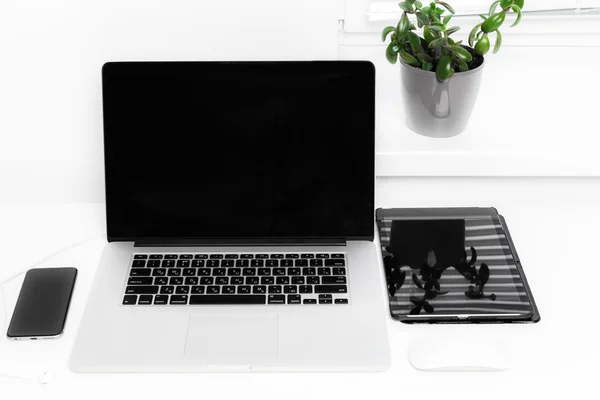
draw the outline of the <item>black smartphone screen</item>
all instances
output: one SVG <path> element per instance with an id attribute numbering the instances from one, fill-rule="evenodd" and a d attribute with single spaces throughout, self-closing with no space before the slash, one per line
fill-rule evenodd
<path id="1" fill-rule="evenodd" d="M 27 272 L 17 301 L 7 334 L 10 338 L 24 338 L 51 337 L 60 335 L 63 330 L 77 274 L 77 268 L 50 268 L 32 269 Z"/>

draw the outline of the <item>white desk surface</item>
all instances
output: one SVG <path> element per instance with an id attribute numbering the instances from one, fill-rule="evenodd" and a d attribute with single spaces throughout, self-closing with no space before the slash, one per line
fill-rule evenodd
<path id="1" fill-rule="evenodd" d="M 57 340 L 30 342 L 10 342 L 0 338 L 0 374 L 30 375 L 34 380 L 19 380 L 0 377 L 0 397 L 4 399 L 31 398 L 71 398 L 104 399 L 110 396 L 116 399 L 217 398 L 303 399 L 312 398 L 402 399 L 406 398 L 487 399 L 552 394 L 573 395 L 596 392 L 600 349 L 598 337 L 598 291 L 600 204 L 600 179 L 481 179 L 392 178 L 377 180 L 377 205 L 383 207 L 472 206 L 495 206 L 506 218 L 542 317 L 541 323 L 522 325 L 483 325 L 409 326 L 389 320 L 392 367 L 385 373 L 286 373 L 134 374 L 72 374 L 66 364 L 104 240 L 99 237 L 42 265 L 76 265 L 80 273 L 64 336 Z M 103 204 L 49 205 L 0 205 L 0 242 L 2 246 L 1 281 L 64 246 L 105 233 Z M 506 345 L 512 355 L 512 366 L 505 372 L 426 373 L 412 369 L 407 357 L 408 342 L 422 334 L 433 332 L 443 335 L 450 333 L 498 338 Z M 5 287 L 8 304 L 11 310 L 21 285 L 19 278 Z M 46 370 L 54 376 L 50 384 L 40 386 L 34 378 Z"/>

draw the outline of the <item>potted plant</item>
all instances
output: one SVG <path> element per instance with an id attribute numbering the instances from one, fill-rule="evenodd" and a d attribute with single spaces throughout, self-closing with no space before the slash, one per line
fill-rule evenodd
<path id="1" fill-rule="evenodd" d="M 465 129 L 478 95 L 481 77 L 484 65 L 484 57 L 489 51 L 494 38 L 493 52 L 497 53 L 503 43 L 500 29 L 509 13 L 515 14 L 516 18 L 511 27 L 520 23 L 524 0 L 497 0 L 492 3 L 487 15 L 479 15 L 484 20 L 471 29 L 468 40 L 468 46 L 450 37 L 461 28 L 449 24 L 455 12 L 451 5 L 444 1 L 435 0 L 425 6 L 418 0 L 406 0 L 398 3 L 403 12 L 397 25 L 384 28 L 381 41 L 389 40 L 385 53 L 387 60 L 394 65 L 400 58 L 400 67 L 402 83 L 402 96 L 407 124 L 409 128 L 419 134 L 431 137 L 451 137 L 459 134 Z M 417 27 L 422 30 L 421 36 L 416 33 Z"/>

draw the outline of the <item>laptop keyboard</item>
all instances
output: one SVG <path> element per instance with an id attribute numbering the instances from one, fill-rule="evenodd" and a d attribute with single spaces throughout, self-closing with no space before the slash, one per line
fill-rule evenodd
<path id="1" fill-rule="evenodd" d="M 123 298 L 122 305 L 202 305 L 285 304 L 296 305 L 333 304 L 340 305 L 349 303 L 349 299 L 345 253 L 284 253 L 274 254 L 262 253 L 178 254 L 156 254 L 134 254 Z"/>

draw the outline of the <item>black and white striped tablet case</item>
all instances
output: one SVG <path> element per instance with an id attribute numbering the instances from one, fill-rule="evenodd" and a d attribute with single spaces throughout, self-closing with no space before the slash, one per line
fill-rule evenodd
<path id="1" fill-rule="evenodd" d="M 494 208 L 451 208 L 447 209 L 377 209 L 377 221 L 390 299 L 390 310 L 393 318 L 406 322 L 538 322 L 540 317 L 504 220 Z"/>

